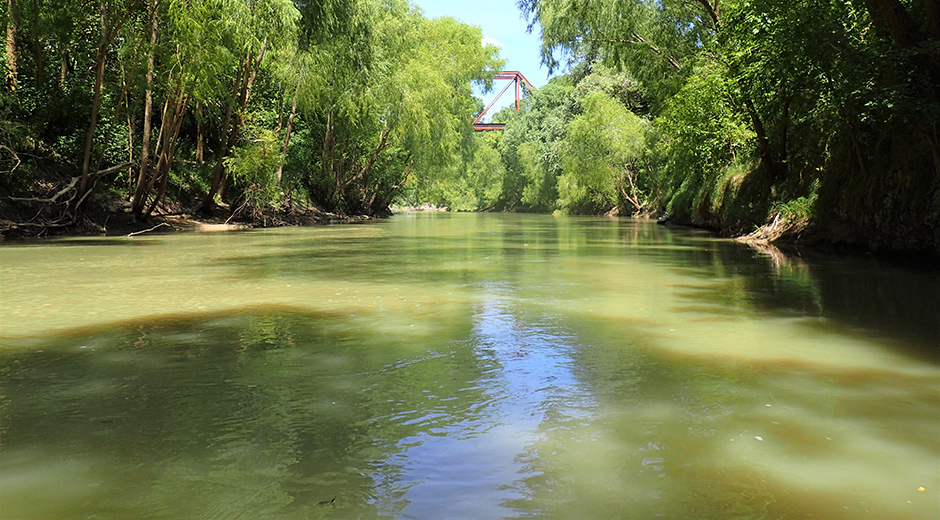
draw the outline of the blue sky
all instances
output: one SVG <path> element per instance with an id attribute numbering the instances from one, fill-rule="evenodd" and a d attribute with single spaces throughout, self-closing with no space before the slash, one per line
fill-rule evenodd
<path id="1" fill-rule="evenodd" d="M 500 55 L 506 61 L 505 70 L 518 70 L 537 88 L 548 82 L 547 69 L 540 64 L 538 27 L 530 34 L 526 32 L 527 23 L 516 5 L 515 0 L 474 0 L 466 1 L 444 0 L 410 0 L 419 6 L 429 18 L 448 16 L 468 24 L 477 26 L 482 29 L 484 37 L 500 47 Z M 489 115 L 513 102 L 512 88 L 500 98 L 500 102 L 490 110 Z M 497 82 L 494 91 L 481 97 L 487 105 L 503 87 L 506 82 Z"/>

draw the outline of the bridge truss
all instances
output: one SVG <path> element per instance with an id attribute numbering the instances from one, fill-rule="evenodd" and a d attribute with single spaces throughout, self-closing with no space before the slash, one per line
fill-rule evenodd
<path id="1" fill-rule="evenodd" d="M 522 96 L 523 88 L 534 89 L 531 83 L 519 71 L 502 71 L 493 77 L 496 80 L 510 80 L 490 103 L 471 123 L 475 131 L 485 131 L 502 130 L 505 125 L 494 123 L 482 123 L 481 121 L 487 112 L 511 86 L 515 86 L 515 111 L 518 112 L 520 108 L 520 103 Z"/>

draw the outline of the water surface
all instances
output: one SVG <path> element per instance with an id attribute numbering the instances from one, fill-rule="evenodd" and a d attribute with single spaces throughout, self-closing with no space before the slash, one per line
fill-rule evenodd
<path id="1" fill-rule="evenodd" d="M 644 221 L 519 215 L 407 214 L 369 225 L 289 229 L 219 235 L 148 235 L 127 239 L 78 239 L 3 245 L 0 261 L 0 519 L 556 518 L 561 519 L 935 519 L 940 513 L 940 270 L 890 265 L 872 258 L 787 257 L 772 249 L 758 250 L 690 230 L 666 229 Z"/>

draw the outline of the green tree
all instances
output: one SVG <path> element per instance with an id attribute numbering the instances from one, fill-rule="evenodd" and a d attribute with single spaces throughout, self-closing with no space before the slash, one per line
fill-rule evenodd
<path id="1" fill-rule="evenodd" d="M 561 210 L 579 213 L 593 213 L 617 208 L 632 214 L 643 212 L 647 207 L 650 187 L 654 184 L 646 170 L 643 158 L 646 149 L 645 138 L 647 123 L 610 96 L 600 92 L 592 92 L 579 101 L 584 111 L 568 123 L 566 136 L 561 148 L 561 156 L 564 172 L 558 180 L 559 206 Z"/>
<path id="2" fill-rule="evenodd" d="M 436 175 L 464 149 L 470 138 L 469 120 L 476 106 L 471 89 L 471 82 L 489 83 L 500 66 L 495 47 L 481 45 L 482 31 L 447 18 L 428 20 L 406 2 L 369 3 L 365 1 L 354 18 L 359 29 L 348 40 L 338 39 L 326 48 L 327 86 L 321 98 L 305 108 L 318 125 L 320 156 L 306 172 L 303 181 L 315 201 L 329 208 L 345 212 L 371 213 L 384 210 L 409 176 L 414 179 Z"/>
<path id="3" fill-rule="evenodd" d="M 543 61 L 554 66 L 597 58 L 626 70 L 650 96 L 650 115 L 657 119 L 659 151 L 656 166 L 662 170 L 669 206 L 679 214 L 702 219 L 713 225 L 739 227 L 741 218 L 754 223 L 777 221 L 776 212 L 790 201 L 818 200 L 812 211 L 820 226 L 856 230 L 852 239 L 898 247 L 940 247 L 940 238 L 930 231 L 940 219 L 940 163 L 936 135 L 939 113 L 937 44 L 940 40 L 937 2 L 804 0 L 784 4 L 767 0 L 665 0 L 660 2 L 572 0 L 522 0 L 519 7 L 542 28 Z"/>
<path id="4" fill-rule="evenodd" d="M 523 104 L 523 110 L 508 121 L 504 134 L 502 154 L 506 169 L 506 175 L 503 182 L 503 207 L 509 209 L 520 208 L 537 211 L 550 211 L 555 208 L 557 197 L 556 181 L 562 172 L 560 153 L 561 142 L 565 135 L 565 126 L 574 113 L 576 102 L 571 96 L 572 88 L 567 78 L 553 78 L 549 83 L 530 95 Z"/>

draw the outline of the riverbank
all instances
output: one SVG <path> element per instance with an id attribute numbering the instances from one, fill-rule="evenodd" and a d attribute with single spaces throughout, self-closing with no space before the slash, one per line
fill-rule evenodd
<path id="1" fill-rule="evenodd" d="M 420 206 L 395 206 L 383 215 L 343 215 L 327 211 L 313 205 L 290 202 L 274 207 L 247 209 L 243 207 L 234 210 L 225 204 L 218 205 L 212 214 L 199 213 L 187 208 L 179 201 L 170 201 L 153 214 L 143 219 L 136 219 L 130 211 L 130 202 L 114 195 L 95 194 L 76 217 L 64 218 L 65 212 L 56 218 L 57 207 L 38 197 L 27 200 L 0 198 L 0 241 L 63 236 L 137 236 L 146 234 L 183 232 L 210 233 L 279 227 L 361 223 L 401 212 L 446 212 L 450 209 L 427 204 Z M 840 233 L 805 218 L 778 217 L 746 234 L 740 226 L 722 226 L 721 218 L 705 219 L 685 216 L 661 218 L 659 223 L 707 230 L 729 239 L 757 246 L 772 245 L 790 254 L 798 254 L 807 249 L 830 253 L 859 255 L 872 253 L 901 260 L 928 261 L 936 260 L 940 254 L 926 246 L 922 249 L 890 249 L 866 243 L 863 236 L 853 235 L 844 230 Z"/>
<path id="2" fill-rule="evenodd" d="M 209 233 L 275 227 L 335 224 L 360 223 L 382 216 L 336 214 L 308 204 L 288 203 L 275 207 L 233 210 L 226 205 L 217 206 L 211 214 L 198 213 L 177 203 L 170 203 L 146 218 L 137 218 L 130 212 L 130 203 L 119 198 L 100 195 L 87 203 L 79 213 L 73 215 L 46 200 L 36 198 L 29 200 L 0 199 L 0 241 L 4 240 L 64 236 L 133 236 L 150 233 L 191 232 Z"/>

